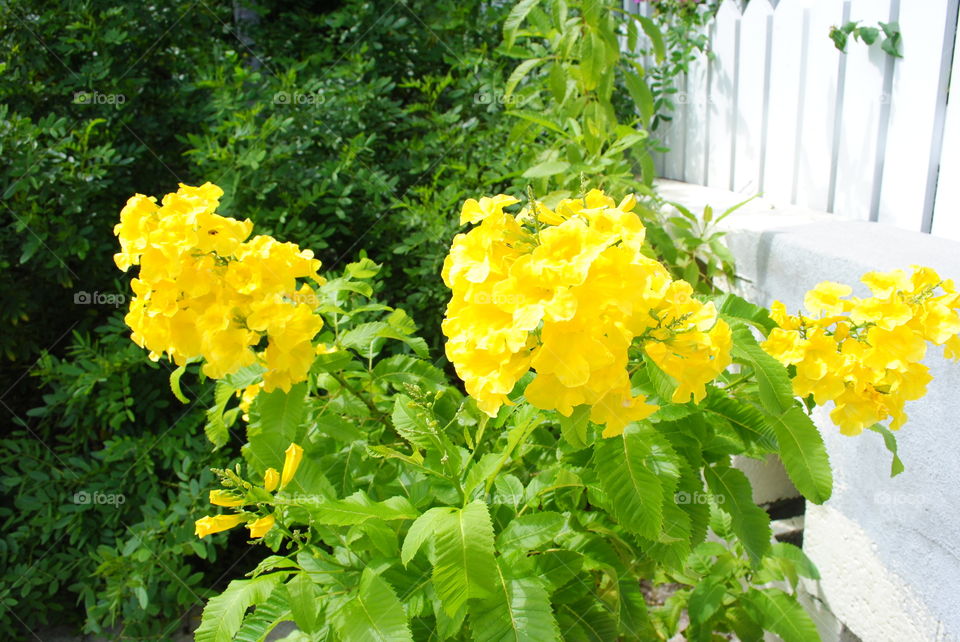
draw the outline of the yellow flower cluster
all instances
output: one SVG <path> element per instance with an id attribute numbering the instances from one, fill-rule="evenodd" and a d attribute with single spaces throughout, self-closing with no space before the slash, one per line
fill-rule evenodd
<path id="1" fill-rule="evenodd" d="M 589 404 L 592 422 L 605 425 L 604 436 L 618 435 L 629 422 L 642 419 L 656 410 L 642 395 L 633 396 L 627 357 L 635 341 L 660 368 L 679 382 L 673 401 L 701 400 L 706 393 L 704 387 L 730 364 L 730 328 L 718 318 L 714 306 L 694 300 L 689 283 L 672 281 L 665 267 L 642 253 L 645 229 L 634 209 L 637 200 L 631 195 L 618 204 L 599 190 L 592 190 L 582 199 L 564 199 L 553 211 L 539 202 L 513 216 L 503 209 L 520 201 L 505 195 L 464 202 L 460 223 L 479 223 L 470 230 L 455 237 L 441 274 L 452 293 L 442 328 L 447 339 L 445 352 L 482 411 L 495 415 L 519 379 L 531 369 L 538 374 L 525 390 L 526 400 L 540 409 L 555 409 L 568 417 L 576 405 Z"/>
<path id="2" fill-rule="evenodd" d="M 264 515 L 252 520 L 250 514 L 222 514 L 220 515 L 203 517 L 195 522 L 195 534 L 200 538 L 230 529 L 246 521 L 251 538 L 260 538 L 270 531 L 277 521 L 274 514 Z M 285 452 L 282 474 L 272 467 L 265 470 L 263 490 L 270 493 L 278 489 L 282 490 L 294 477 L 303 457 L 304 451 L 297 443 L 291 443 Z M 252 503 L 237 490 L 230 491 L 219 489 L 210 491 L 209 496 L 210 503 L 217 506 L 232 508 L 239 508 Z"/>
<path id="3" fill-rule="evenodd" d="M 778 325 L 762 345 L 767 352 L 786 365 L 795 365 L 794 392 L 802 398 L 812 394 L 817 404 L 836 403 L 830 417 L 845 435 L 859 434 L 864 428 L 892 417 L 891 428 L 898 429 L 907 419 L 904 409 L 905 402 L 922 397 L 931 378 L 927 367 L 920 363 L 926 354 L 927 342 L 946 346 L 946 355 L 960 360 L 960 298 L 951 281 L 943 281 L 933 269 L 915 267 L 911 276 L 900 270 L 887 273 L 872 272 L 863 276 L 862 281 L 873 294 L 866 298 L 848 298 L 852 291 L 849 286 L 831 282 L 821 283 L 805 295 L 804 305 L 809 315 L 788 316 L 782 303 L 774 302 L 771 315 Z"/>
<path id="4" fill-rule="evenodd" d="M 311 251 L 261 235 L 248 240 L 254 226 L 250 220 L 240 221 L 215 214 L 223 190 L 209 182 L 197 188 L 180 184 L 178 192 L 167 194 L 159 206 L 154 198 L 138 194 L 128 200 L 115 231 L 122 249 L 114 258 L 121 271 L 139 264 L 139 276 L 131 281 L 134 294 L 125 322 L 133 329 L 132 338 L 156 360 L 165 353 L 179 365 L 198 357 L 204 358 L 203 373 L 218 379 L 258 360 L 267 368 L 262 383 L 268 392 L 278 387 L 287 391 L 292 384 L 305 379 L 315 354 L 311 341 L 322 327 L 321 317 L 314 313 L 313 290 L 305 283 L 298 290 L 297 279 L 308 278 L 320 285 L 324 282 L 318 273 L 320 264 Z M 265 336 L 266 346 L 258 352 Z"/>

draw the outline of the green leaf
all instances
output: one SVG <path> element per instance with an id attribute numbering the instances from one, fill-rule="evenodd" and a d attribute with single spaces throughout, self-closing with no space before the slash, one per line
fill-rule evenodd
<path id="1" fill-rule="evenodd" d="M 249 607 L 266 601 L 271 593 L 285 576 L 285 573 L 275 573 L 248 580 L 232 580 L 222 594 L 210 599 L 203 610 L 200 624 L 195 633 L 195 642 L 230 642 L 241 626 L 245 613 Z"/>
<path id="2" fill-rule="evenodd" d="M 624 79 L 625 85 L 641 116 L 642 122 L 646 126 L 651 120 L 655 112 L 654 101 L 653 95 L 647 83 L 635 71 L 627 70 L 624 74 Z"/>
<path id="3" fill-rule="evenodd" d="M 521 516 L 514 519 L 507 526 L 497 537 L 497 549 L 502 553 L 512 550 L 527 551 L 537 549 L 554 540 L 564 528 L 565 518 L 559 513 L 551 511 L 542 511 Z"/>
<path id="4" fill-rule="evenodd" d="M 318 608 L 321 596 L 315 584 L 306 573 L 299 573 L 285 584 L 289 597 L 289 606 L 297 626 L 301 630 L 307 633 L 312 633 L 317 631 L 322 623 Z"/>
<path id="5" fill-rule="evenodd" d="M 433 448 L 442 449 L 440 442 L 440 428 L 436 419 L 424 408 L 414 402 L 411 398 L 404 395 L 398 395 L 395 399 L 394 408 L 391 416 L 394 427 L 399 435 L 415 446 L 422 448 Z"/>
<path id="6" fill-rule="evenodd" d="M 704 475 L 711 492 L 716 498 L 718 507 L 732 518 L 732 527 L 753 562 L 757 563 L 769 549 L 771 536 L 769 517 L 766 512 L 754 503 L 750 482 L 742 472 L 725 464 L 721 464 L 705 468 Z"/>
<path id="7" fill-rule="evenodd" d="M 760 590 L 752 588 L 741 597 L 752 617 L 764 628 L 779 636 L 786 642 L 808 642 L 820 640 L 816 626 L 808 614 L 795 598 L 778 589 L 766 589 Z"/>
<path id="8" fill-rule="evenodd" d="M 904 471 L 905 467 L 898 455 L 898 447 L 895 435 L 886 427 L 878 423 L 868 427 L 869 430 L 876 432 L 882 436 L 886 447 L 893 457 L 891 465 L 891 472 L 890 476 L 894 477 Z"/>
<path id="9" fill-rule="evenodd" d="M 403 495 L 392 497 L 382 502 L 374 502 L 362 491 L 358 491 L 345 499 L 327 502 L 313 503 L 305 507 L 311 515 L 311 519 L 314 523 L 323 525 L 340 526 L 360 524 L 370 519 L 374 519 L 391 521 L 396 520 L 412 520 L 418 517 L 418 512 Z"/>
<path id="10" fill-rule="evenodd" d="M 219 448 L 226 444 L 229 438 L 229 430 L 224 418 L 224 413 L 226 406 L 235 392 L 234 388 L 222 380 L 216 381 L 214 400 L 214 405 L 206 411 L 207 420 L 204 429 L 205 435 L 215 448 Z"/>
<path id="11" fill-rule="evenodd" d="M 242 625 L 233 638 L 234 642 L 262 642 L 273 629 L 281 622 L 290 620 L 292 616 L 290 611 L 289 604 L 290 597 L 284 585 L 280 585 L 275 588 L 266 601 L 258 603 L 254 612 L 245 617 Z"/>
<path id="12" fill-rule="evenodd" d="M 449 514 L 455 509 L 448 507 L 435 507 L 428 510 L 418 517 L 411 525 L 403 542 L 401 553 L 401 561 L 406 567 L 425 542 L 434 536 L 438 525 L 444 516 Z"/>
<path id="13" fill-rule="evenodd" d="M 658 539 L 662 523 L 662 504 L 664 496 L 663 481 L 651 464 L 653 453 L 648 437 L 652 434 L 652 430 L 641 431 L 636 425 L 629 425 L 621 436 L 600 440 L 595 448 L 595 467 L 603 490 L 609 501 L 611 511 L 624 528 L 653 540 Z"/>
<path id="14" fill-rule="evenodd" d="M 189 403 L 189 399 L 185 397 L 181 390 L 180 380 L 186 369 L 186 364 L 183 364 L 170 373 L 169 382 L 170 388 L 175 397 L 180 401 L 185 404 Z"/>
<path id="15" fill-rule="evenodd" d="M 829 35 L 836 48 L 843 53 L 846 53 L 846 47 L 848 39 L 848 34 L 844 31 L 836 27 L 831 27 Z"/>
<path id="16" fill-rule="evenodd" d="M 278 388 L 269 393 L 261 392 L 252 404 L 250 412 L 250 422 L 247 432 L 248 443 L 241 449 L 247 461 L 261 475 L 269 466 L 281 471 L 284 460 L 284 453 L 291 443 L 300 442 L 305 430 L 307 384 L 303 382 L 292 386 L 288 393 Z"/>
<path id="17" fill-rule="evenodd" d="M 551 176 L 567 172 L 570 168 L 570 163 L 558 160 L 554 160 L 541 163 L 530 168 L 523 172 L 522 176 L 526 178 L 538 178 Z"/>
<path id="18" fill-rule="evenodd" d="M 688 611 L 692 624 L 703 625 L 708 621 L 720 607 L 726 592 L 726 588 L 723 582 L 723 578 L 718 578 L 708 574 L 698 582 L 688 599 Z"/>
<path id="19" fill-rule="evenodd" d="M 744 325 L 732 324 L 733 352 L 734 360 L 751 368 L 758 382 L 760 401 L 769 413 L 780 415 L 794 405 L 792 383 L 785 367 L 762 349 L 749 329 Z"/>
<path id="20" fill-rule="evenodd" d="M 539 0 L 520 0 L 513 8 L 508 15 L 503 24 L 503 29 L 504 41 L 503 46 L 508 49 L 513 46 L 516 39 L 518 29 L 528 14 L 535 6 L 539 4 Z"/>
<path id="21" fill-rule="evenodd" d="M 584 404 L 574 408 L 570 418 L 560 415 L 559 422 L 562 437 L 576 449 L 580 450 L 587 447 L 587 431 L 591 409 L 589 405 Z"/>
<path id="22" fill-rule="evenodd" d="M 823 504 L 832 494 L 832 474 L 826 449 L 821 435 L 815 424 L 802 408 L 795 406 L 779 416 L 768 415 L 768 419 L 773 427 L 780 446 L 780 455 L 789 476 L 799 491 L 809 500 L 817 504 Z"/>
<path id="23" fill-rule="evenodd" d="M 777 446 L 776 433 L 764 414 L 753 406 L 733 398 L 727 397 L 720 392 L 709 396 L 702 410 L 708 420 L 715 417 L 727 421 L 745 441 L 757 444 L 766 450 L 775 450 Z"/>
<path id="24" fill-rule="evenodd" d="M 650 38 L 657 61 L 662 62 L 666 55 L 666 48 L 663 36 L 659 26 L 650 18 L 643 16 L 634 16 L 640 23 L 641 27 L 646 35 Z"/>
<path id="25" fill-rule="evenodd" d="M 541 580 L 535 578 L 507 579 L 498 564 L 494 595 L 483 601 L 470 606 L 470 619 L 472 624 L 473 638 L 476 642 L 546 642 L 560 639 L 559 630 L 552 610 L 549 596 Z"/>
<path id="26" fill-rule="evenodd" d="M 504 92 L 504 101 L 509 100 L 516 88 L 527 74 L 535 67 L 546 60 L 543 58 L 531 58 L 523 61 L 516 67 L 509 77 L 505 85 Z"/>
<path id="27" fill-rule="evenodd" d="M 858 31 L 859 38 L 867 45 L 872 45 L 878 38 L 880 34 L 880 30 L 873 27 L 861 27 Z"/>
<path id="28" fill-rule="evenodd" d="M 776 542 L 772 545 L 771 552 L 771 556 L 791 562 L 799 575 L 812 579 L 817 580 L 821 577 L 818 570 L 815 565 L 803 551 L 803 550 L 792 544 L 785 542 Z"/>
<path id="29" fill-rule="evenodd" d="M 404 608 L 390 584 L 376 574 L 371 568 L 367 567 L 363 571 L 359 587 L 358 595 L 348 602 L 333 615 L 333 624 L 342 639 L 352 642 L 412 642 L 413 638 Z"/>
<path id="30" fill-rule="evenodd" d="M 496 576 L 496 562 L 494 556 L 494 537 L 493 528 L 486 504 L 481 501 L 474 501 L 463 508 L 443 517 L 436 530 L 436 562 L 433 572 L 434 587 L 447 615 L 454 615 L 467 603 L 468 599 L 489 597 L 494 592 Z"/>
<path id="31" fill-rule="evenodd" d="M 766 335 L 777 326 L 776 322 L 770 317 L 768 311 L 764 308 L 749 302 L 735 294 L 727 293 L 713 300 L 719 314 L 727 318 L 734 318 L 751 324 L 759 329 Z"/>

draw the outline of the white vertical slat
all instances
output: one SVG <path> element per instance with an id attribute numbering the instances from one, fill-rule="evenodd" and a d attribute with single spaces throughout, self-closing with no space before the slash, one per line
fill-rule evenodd
<path id="1" fill-rule="evenodd" d="M 797 166 L 793 202 L 819 211 L 827 211 L 832 170 L 838 84 L 839 52 L 828 35 L 831 26 L 841 24 L 843 16 L 843 3 L 839 0 L 814 0 L 808 4 L 806 39 L 806 59 L 803 91 L 801 95 L 797 156 Z"/>
<path id="2" fill-rule="evenodd" d="M 947 109 L 934 212 L 931 232 L 935 235 L 960 241 L 960 37 L 954 47 L 951 80 L 951 84 L 955 91 L 947 105 Z M 960 23 L 955 27 L 960 32 Z"/>
<path id="3" fill-rule="evenodd" d="M 929 172 L 936 168 L 930 168 L 930 156 L 934 135 L 934 125 L 937 114 L 946 17 L 950 0 L 926 0 L 904 4 L 901 10 L 899 22 L 903 38 L 903 58 L 895 62 L 891 100 L 889 125 L 880 198 L 878 220 L 908 229 L 921 230 L 924 214 Z"/>
<path id="4" fill-rule="evenodd" d="M 802 66 L 804 50 L 803 28 L 807 6 L 804 0 L 781 0 L 774 12 L 772 31 L 771 69 L 764 177 L 764 192 L 769 198 L 779 202 L 790 202 L 792 198 L 797 150 L 797 135 L 801 77 L 806 69 Z"/>
<path id="5" fill-rule="evenodd" d="M 708 72 L 709 65 L 706 55 L 699 55 L 689 66 L 689 71 L 686 77 L 685 90 L 677 94 L 684 101 L 685 111 L 685 120 L 683 124 L 684 146 L 684 181 L 701 185 L 706 184 L 706 166 L 708 150 L 708 141 L 709 113 L 708 109 L 709 95 Z"/>
<path id="6" fill-rule="evenodd" d="M 665 156 L 663 174 L 665 178 L 676 180 L 685 180 L 684 143 L 684 134 L 686 127 L 686 103 L 680 101 L 685 94 L 686 76 L 680 76 L 676 80 L 678 91 L 673 98 L 675 109 L 672 113 L 672 120 L 661 125 L 662 135 L 658 129 L 658 134 L 670 150 Z"/>
<path id="7" fill-rule="evenodd" d="M 708 105 L 710 122 L 708 149 L 707 186 L 730 190 L 733 165 L 732 155 L 736 131 L 735 120 L 737 81 L 736 74 L 738 25 L 740 21 L 740 9 L 734 0 L 725 0 L 718 10 L 715 20 L 715 30 L 711 45 L 714 55 L 711 62 L 709 97 Z"/>
<path id="8" fill-rule="evenodd" d="M 735 162 L 733 182 L 733 191 L 756 193 L 760 191 L 761 148 L 763 141 L 763 132 L 768 30 L 768 23 L 773 11 L 768 1 L 756 1 L 748 4 L 741 21 L 738 84 Z"/>
<path id="9" fill-rule="evenodd" d="M 839 141 L 833 211 L 840 216 L 868 221 L 874 189 L 875 168 L 884 105 L 889 103 L 889 97 L 884 92 L 884 71 L 888 55 L 876 44 L 870 48 L 859 42 L 850 41 L 847 47 L 843 104 L 840 117 Z M 874 26 L 880 21 L 890 21 L 891 0 L 851 0 L 850 19 Z"/>

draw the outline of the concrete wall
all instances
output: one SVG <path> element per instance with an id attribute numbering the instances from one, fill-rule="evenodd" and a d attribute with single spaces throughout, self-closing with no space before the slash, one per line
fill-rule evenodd
<path id="1" fill-rule="evenodd" d="M 823 506 L 808 504 L 804 548 L 821 570 L 822 580 L 809 588 L 812 595 L 863 641 L 893 641 L 960 640 L 960 364 L 945 361 L 940 348 L 931 348 L 925 361 L 935 377 L 925 398 L 907 405 L 910 421 L 896 434 L 906 471 L 892 480 L 889 476 L 890 458 L 878 434 L 868 432 L 856 437 L 845 437 L 829 422 L 828 409 L 820 409 L 818 420 L 827 445 L 834 473 L 834 496 Z M 756 303 L 767 304 L 778 298 L 791 310 L 800 309 L 804 293 L 820 281 L 831 280 L 851 284 L 856 294 L 869 295 L 858 276 L 870 270 L 909 269 L 914 263 L 932 267 L 945 277 L 960 280 L 960 243 L 874 223 L 846 220 L 839 217 L 756 200 L 727 220 L 727 243 L 738 259 L 738 272 L 748 280 L 742 293 Z M 671 181 L 661 182 L 661 195 L 698 211 L 708 202 L 717 210 L 744 199 L 744 195 Z"/>

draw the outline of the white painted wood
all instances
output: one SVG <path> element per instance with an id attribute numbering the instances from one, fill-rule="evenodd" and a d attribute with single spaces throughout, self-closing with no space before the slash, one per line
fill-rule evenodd
<path id="1" fill-rule="evenodd" d="M 808 22 L 805 43 L 806 60 L 803 77 L 803 88 L 800 95 L 801 102 L 798 120 L 797 172 L 792 201 L 797 204 L 821 211 L 827 211 L 833 158 L 838 82 L 839 52 L 827 35 L 831 26 L 841 24 L 843 16 L 843 3 L 839 0 L 810 0 L 805 18 Z"/>
<path id="2" fill-rule="evenodd" d="M 706 55 L 701 55 L 689 65 L 689 73 L 687 74 L 685 90 L 677 94 L 679 99 L 683 101 L 685 116 L 683 127 L 684 149 L 684 167 L 683 180 L 701 185 L 706 183 L 706 168 L 708 149 L 709 112 L 708 107 L 709 97 L 708 71 L 709 65 Z"/>
<path id="3" fill-rule="evenodd" d="M 737 49 L 737 35 L 740 18 L 740 9 L 734 0 L 725 0 L 718 10 L 715 20 L 714 35 L 711 43 L 714 57 L 710 62 L 708 111 L 710 126 L 708 146 L 707 186 L 730 190 L 733 170 L 732 154 L 735 134 L 735 107 L 737 99 Z"/>
<path id="4" fill-rule="evenodd" d="M 956 95 L 947 103 L 947 109 L 934 212 L 931 232 L 935 235 L 960 241 L 960 99 Z M 954 51 L 952 70 L 952 81 L 955 87 L 960 83 L 960 45 Z"/>
<path id="5" fill-rule="evenodd" d="M 765 1 L 749 2 L 741 21 L 740 54 L 738 62 L 739 76 L 736 121 L 736 133 L 734 165 L 733 190 L 752 194 L 760 191 L 760 174 L 762 155 L 768 24 L 773 12 L 771 5 Z"/>
<path id="6" fill-rule="evenodd" d="M 930 170 L 930 151 L 933 140 L 944 39 L 944 30 L 949 0 L 926 0 L 904 4 L 901 8 L 899 23 L 903 37 L 904 58 L 895 63 L 891 102 L 891 108 L 879 209 L 879 221 L 914 230 L 920 230 L 926 196 L 927 180 Z"/>
<path id="7" fill-rule="evenodd" d="M 781 0 L 773 14 L 772 37 L 770 94 L 763 192 L 772 200 L 785 203 L 792 202 L 797 152 L 797 131 L 800 97 L 800 85 L 804 70 L 801 63 L 804 50 L 803 28 L 807 6 L 805 0 Z"/>
<path id="8" fill-rule="evenodd" d="M 686 128 L 686 107 L 685 96 L 686 78 L 684 76 L 677 79 L 678 92 L 674 96 L 675 109 L 670 122 L 663 125 L 662 139 L 670 149 L 664 160 L 664 177 L 680 180 L 685 180 L 684 143 L 684 135 Z"/>
<path id="9" fill-rule="evenodd" d="M 884 72 L 888 57 L 878 46 L 868 47 L 859 42 L 850 42 L 847 47 L 844 94 L 840 120 L 836 181 L 833 212 L 844 217 L 869 221 L 874 187 L 876 160 L 884 105 L 889 103 L 890 97 L 884 93 Z M 890 20 L 891 0 L 852 0 L 849 18 L 870 25 Z"/>

